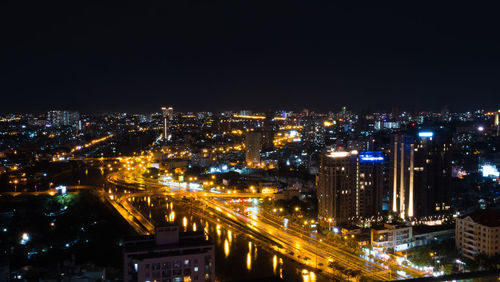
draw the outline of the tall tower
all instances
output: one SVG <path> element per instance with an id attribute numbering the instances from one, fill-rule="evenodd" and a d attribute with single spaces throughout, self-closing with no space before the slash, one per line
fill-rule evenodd
<path id="1" fill-rule="evenodd" d="M 321 224 L 334 222 L 336 224 L 346 223 L 360 219 L 368 219 L 380 215 L 382 208 L 383 178 L 383 162 L 384 158 L 381 151 L 352 151 L 350 152 L 333 152 L 326 154 L 320 156 L 320 163 L 317 181 L 318 212 Z"/>
<path id="2" fill-rule="evenodd" d="M 171 107 L 162 107 L 162 111 L 164 122 L 164 128 L 163 139 L 164 141 L 168 141 L 169 140 L 168 129 L 168 121 L 172 119 L 173 115 L 173 108 Z"/>
<path id="3" fill-rule="evenodd" d="M 246 133 L 245 138 L 245 150 L 246 162 L 248 166 L 254 166 L 258 164 L 260 164 L 260 159 L 261 139 L 262 135 L 261 132 L 250 131 Z"/>
<path id="4" fill-rule="evenodd" d="M 414 206 L 413 202 L 414 196 L 413 182 L 414 176 L 414 151 L 414 139 L 409 135 L 394 135 L 391 163 L 391 183 L 393 188 L 392 197 L 392 211 L 403 219 L 405 219 L 414 215 Z"/>
<path id="5" fill-rule="evenodd" d="M 271 150 L 275 147 L 273 142 L 274 136 L 272 120 L 273 120 L 274 114 L 268 112 L 263 122 L 262 139 L 262 148 L 265 150 Z"/>
<path id="6" fill-rule="evenodd" d="M 450 208 L 451 192 L 451 136 L 443 132 L 436 134 L 431 131 L 421 131 L 414 135 L 401 134 L 393 136 L 393 146 L 391 150 L 391 165 L 392 211 L 403 219 L 414 218 L 420 218 L 434 215 L 445 212 Z"/>

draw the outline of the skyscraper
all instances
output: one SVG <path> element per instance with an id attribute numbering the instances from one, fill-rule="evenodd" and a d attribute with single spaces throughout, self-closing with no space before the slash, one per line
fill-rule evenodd
<path id="1" fill-rule="evenodd" d="M 248 166 L 254 166 L 260 164 L 260 156 L 261 142 L 261 138 L 262 134 L 260 132 L 250 131 L 246 133 L 245 138 L 245 152 L 246 162 Z"/>
<path id="2" fill-rule="evenodd" d="M 162 107 L 162 113 L 164 121 L 164 132 L 163 137 L 164 141 L 168 141 L 169 139 L 168 125 L 168 121 L 172 119 L 173 117 L 173 108 L 171 107 Z"/>
<path id="3" fill-rule="evenodd" d="M 383 184 L 382 165 L 383 157 L 381 152 L 362 152 L 352 151 L 350 152 L 333 152 L 321 155 L 319 170 L 317 177 L 317 191 L 319 218 L 321 223 L 331 223 L 340 224 L 353 221 L 359 219 L 366 219 L 380 215 L 382 208 L 382 198 Z"/>
<path id="4" fill-rule="evenodd" d="M 451 197 L 451 137 L 445 132 L 441 132 L 437 135 L 432 131 L 421 131 L 416 134 L 411 134 L 395 135 L 391 146 L 390 169 L 392 196 L 392 211 L 404 219 L 414 217 L 419 218 L 438 214 L 449 209 Z"/>
<path id="5" fill-rule="evenodd" d="M 274 134 L 273 125 L 272 123 L 274 114 L 272 113 L 266 113 L 266 116 L 263 122 L 262 141 L 262 148 L 265 150 L 273 150 L 274 146 L 273 140 L 274 138 Z"/>

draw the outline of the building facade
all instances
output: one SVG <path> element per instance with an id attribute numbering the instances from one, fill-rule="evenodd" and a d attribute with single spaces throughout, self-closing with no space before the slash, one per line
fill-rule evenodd
<path id="1" fill-rule="evenodd" d="M 391 144 L 390 165 L 390 183 L 392 212 L 400 217 L 404 219 L 413 218 L 420 218 L 439 214 L 448 211 L 450 207 L 451 195 L 451 137 L 445 134 L 436 135 L 431 131 L 422 131 L 415 134 L 409 134 L 395 135 Z"/>
<path id="2" fill-rule="evenodd" d="M 362 152 L 353 151 L 349 152 L 333 152 L 321 155 L 317 179 L 317 191 L 319 220 L 325 225 L 348 223 L 360 219 L 368 219 L 380 215 L 382 208 L 383 178 L 382 171 L 382 163 L 383 157 L 380 152 Z"/>
<path id="3" fill-rule="evenodd" d="M 403 226 L 387 224 L 383 226 L 371 228 L 371 243 L 372 247 L 380 249 L 384 251 L 401 251 L 409 249 L 411 246 L 413 236 L 412 233 L 412 226 Z"/>
<path id="4" fill-rule="evenodd" d="M 56 110 L 52 111 L 47 112 L 47 124 L 49 124 L 53 126 L 67 126 L 71 125 L 77 121 L 79 120 L 79 114 L 78 112 L 70 111 L 63 111 Z"/>
<path id="5" fill-rule="evenodd" d="M 475 259 L 476 256 L 482 254 L 488 256 L 494 256 L 500 254 L 500 212 L 493 210 L 479 210 L 468 215 L 457 218 L 455 228 L 455 241 L 456 247 L 464 257 L 471 259 Z"/>
<path id="6" fill-rule="evenodd" d="M 172 282 L 191 281 L 215 281 L 214 246 L 207 240 L 202 232 L 189 232 L 180 234 L 177 226 L 156 227 L 155 236 L 141 236 L 136 238 L 132 238 L 124 242 L 124 281 L 168 281 Z"/>
<path id="7" fill-rule="evenodd" d="M 262 135 L 260 132 L 250 131 L 246 133 L 245 138 L 245 154 L 246 162 L 248 166 L 254 166 L 260 164 L 260 160 L 261 140 Z"/>

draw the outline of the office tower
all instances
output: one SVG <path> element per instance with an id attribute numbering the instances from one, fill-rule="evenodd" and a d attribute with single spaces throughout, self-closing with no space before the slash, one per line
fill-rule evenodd
<path id="1" fill-rule="evenodd" d="M 265 150 L 273 150 L 274 148 L 274 142 L 273 144 L 274 136 L 273 122 L 274 114 L 272 113 L 266 113 L 266 116 L 263 122 L 262 139 L 262 148 Z"/>
<path id="2" fill-rule="evenodd" d="M 47 123 L 53 126 L 66 126 L 71 125 L 75 122 L 79 120 L 79 114 L 78 112 L 70 111 L 63 111 L 55 110 L 53 111 L 49 111 L 47 114 Z"/>
<path id="3" fill-rule="evenodd" d="M 156 227 L 155 235 L 147 235 L 129 239 L 124 242 L 124 281 L 215 281 L 215 263 L 214 248 L 213 244 L 206 240 L 203 232 L 192 232 L 180 233 L 177 226 Z"/>
<path id="4" fill-rule="evenodd" d="M 391 163 L 391 186 L 392 192 L 392 212 L 398 214 L 401 218 L 412 217 L 414 216 L 414 198 L 413 200 L 414 192 L 414 137 L 407 135 L 395 135 L 391 147 L 391 155 L 390 159 Z"/>
<path id="5" fill-rule="evenodd" d="M 391 144 L 390 171 L 391 182 L 390 182 L 392 201 L 392 211 L 404 219 L 416 217 L 421 218 L 425 216 L 430 216 L 438 214 L 449 209 L 451 197 L 451 137 L 445 133 L 435 134 L 431 131 L 422 131 L 415 135 L 395 135 Z"/>
<path id="6" fill-rule="evenodd" d="M 164 141 L 168 141 L 169 139 L 168 124 L 169 120 L 172 120 L 173 116 L 173 108 L 171 107 L 162 107 L 162 113 L 164 121 L 164 132 L 163 137 Z"/>
<path id="7" fill-rule="evenodd" d="M 357 208 L 358 212 L 358 217 L 367 219 L 381 215 L 383 194 L 384 178 L 383 172 L 384 166 L 384 158 L 381 151 L 361 151 L 359 154 L 359 171 L 357 179 L 358 198 L 357 200 L 358 204 Z"/>
<path id="8" fill-rule="evenodd" d="M 246 162 L 248 166 L 252 166 L 259 165 L 260 163 L 261 136 L 262 136 L 261 132 L 251 131 L 250 131 L 245 134 L 245 152 Z"/>
<path id="9" fill-rule="evenodd" d="M 352 151 L 350 152 L 333 152 L 321 155 L 319 170 L 317 177 L 317 191 L 319 218 L 321 223 L 329 223 L 340 224 L 349 222 L 360 219 L 368 219 L 380 215 L 382 208 L 382 198 L 383 182 L 382 167 L 383 157 L 381 152 L 362 152 Z"/>

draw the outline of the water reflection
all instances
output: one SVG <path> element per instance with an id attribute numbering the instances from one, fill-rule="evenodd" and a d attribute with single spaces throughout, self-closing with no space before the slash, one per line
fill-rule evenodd
<path id="1" fill-rule="evenodd" d="M 230 250 L 229 247 L 229 243 L 227 239 L 225 239 L 224 244 L 224 249 L 225 257 L 227 258 L 229 254 Z"/>
<path id="2" fill-rule="evenodd" d="M 246 266 L 249 271 L 252 269 L 252 261 L 251 252 L 250 250 L 247 254 Z"/>
<path id="3" fill-rule="evenodd" d="M 303 269 L 302 272 L 302 277 L 304 282 L 316 282 L 316 276 L 314 272 L 310 271 L 310 273 L 307 269 Z"/>
<path id="4" fill-rule="evenodd" d="M 187 219 L 184 215 L 183 220 L 184 233 L 185 232 L 187 231 L 187 222 L 188 224 Z"/>
<path id="5" fill-rule="evenodd" d="M 205 218 L 197 214 L 196 209 L 193 210 L 182 201 L 177 202 L 175 198 L 162 196 L 158 197 L 153 196 L 149 197 L 143 197 L 136 198 L 132 205 L 136 207 L 146 218 L 151 214 L 151 221 L 154 223 L 160 223 L 157 220 L 165 221 L 178 224 L 181 230 L 188 231 L 203 231 L 207 239 L 211 239 L 215 246 L 216 256 L 218 261 L 216 265 L 217 276 L 221 281 L 241 279 L 241 273 L 246 273 L 248 279 L 250 280 L 273 276 L 286 280 L 301 281 L 311 281 L 322 280 L 323 276 L 317 278 L 315 273 L 309 271 L 303 272 L 304 266 L 299 265 L 285 257 L 280 257 L 280 254 L 266 249 L 266 245 L 257 239 L 245 236 L 238 228 L 219 221 L 215 218 Z M 176 211 L 173 210 L 173 201 L 176 201 Z M 135 199 L 131 196 L 128 200 Z"/>
<path id="6" fill-rule="evenodd" d="M 273 274 L 276 275 L 277 267 L 277 260 L 278 262 L 277 257 L 277 255 L 274 255 L 273 258 Z"/>

